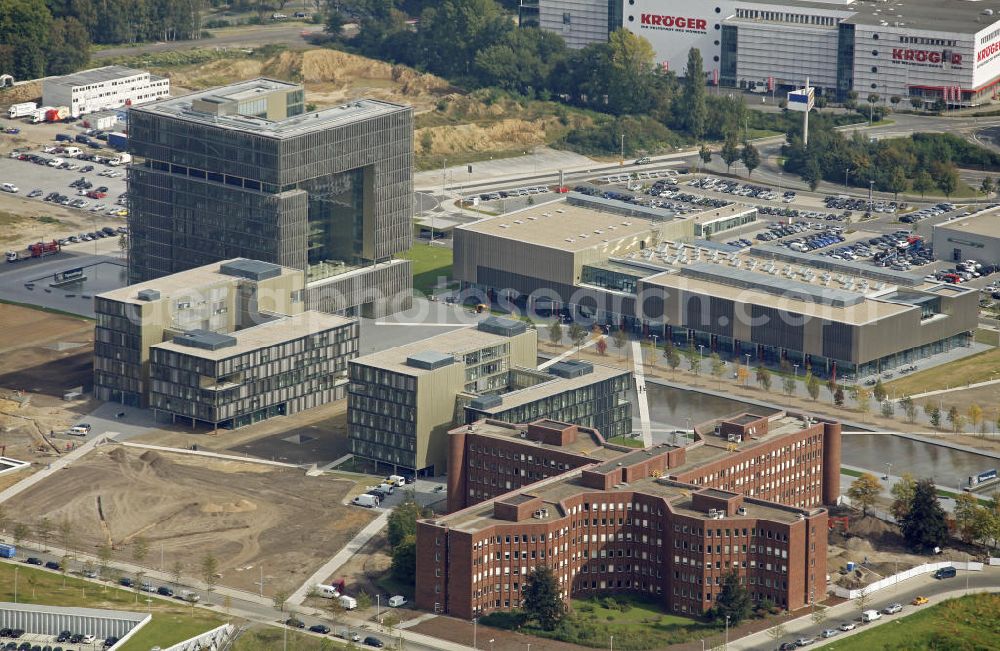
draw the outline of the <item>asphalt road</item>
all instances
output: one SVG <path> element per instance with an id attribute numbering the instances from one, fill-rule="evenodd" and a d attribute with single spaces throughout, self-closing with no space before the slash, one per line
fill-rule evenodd
<path id="1" fill-rule="evenodd" d="M 143 54 L 201 48 L 250 48 L 271 44 L 285 45 L 291 47 L 305 47 L 308 43 L 303 37 L 303 33 L 322 32 L 322 26 L 295 22 L 282 22 L 272 24 L 209 30 L 213 38 L 196 40 L 160 42 L 127 47 L 118 47 L 99 50 L 92 53 L 91 58 L 96 61 L 125 56 L 134 56 Z"/>

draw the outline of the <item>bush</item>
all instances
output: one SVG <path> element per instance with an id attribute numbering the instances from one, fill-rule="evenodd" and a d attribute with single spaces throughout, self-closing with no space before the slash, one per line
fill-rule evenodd
<path id="1" fill-rule="evenodd" d="M 521 628 L 527 620 L 526 615 L 520 611 L 497 611 L 481 617 L 478 622 L 484 625 L 506 630 L 516 630 Z"/>
<path id="2" fill-rule="evenodd" d="M 203 24 L 204 29 L 216 29 L 228 27 L 230 24 L 229 22 L 223 19 L 210 19 Z"/>

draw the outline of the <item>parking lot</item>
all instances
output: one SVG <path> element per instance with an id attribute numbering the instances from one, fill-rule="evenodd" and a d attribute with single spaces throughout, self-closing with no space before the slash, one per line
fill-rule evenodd
<path id="1" fill-rule="evenodd" d="M 116 202 L 126 192 L 125 173 L 123 168 L 90 161 L 76 160 L 54 153 L 46 153 L 37 148 L 25 153 L 51 160 L 58 157 L 76 169 L 66 169 L 9 157 L 0 158 L 0 184 L 11 184 L 18 191 L 2 193 L 37 202 L 40 208 L 47 203 L 54 207 L 58 206 L 75 211 L 84 219 L 89 219 L 92 225 L 91 233 L 105 226 L 115 229 L 125 224 L 124 206 Z M 79 237 L 80 233 L 68 228 L 60 230 L 57 225 L 53 225 L 51 232 L 46 238 L 57 239 L 67 239 L 71 236 Z M 104 188 L 102 198 L 87 197 L 87 192 L 95 192 L 100 188 Z M 77 186 L 70 185 L 84 178 L 84 183 Z M 113 177 L 105 175 L 111 173 L 118 175 Z"/>
<path id="2" fill-rule="evenodd" d="M 107 645 L 105 639 L 97 639 L 91 635 L 67 631 L 59 636 L 29 633 L 18 629 L 1 629 L 0 634 L 0 648 L 4 651 L 91 651 L 108 648 L 114 644 L 111 637 L 107 640 L 111 643 Z"/>

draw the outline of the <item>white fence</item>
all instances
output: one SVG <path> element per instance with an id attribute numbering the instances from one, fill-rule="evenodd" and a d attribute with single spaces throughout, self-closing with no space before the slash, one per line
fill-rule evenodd
<path id="1" fill-rule="evenodd" d="M 860 596 L 863 592 L 869 595 L 882 589 L 896 585 L 901 582 L 917 576 L 933 572 L 941 568 L 948 567 L 970 571 L 982 571 L 985 564 L 978 562 L 954 562 L 946 561 L 921 565 L 873 583 L 863 588 L 850 590 L 840 586 L 834 586 L 833 592 L 836 596 L 848 599 L 854 599 Z M 996 559 L 999 565 L 1000 559 Z"/>
<path id="2" fill-rule="evenodd" d="M 231 624 L 225 624 L 217 628 L 164 649 L 163 651 L 216 651 L 222 648 L 236 630 Z"/>
<path id="3" fill-rule="evenodd" d="M 991 566 L 1000 566 L 1000 558 L 990 557 L 987 563 Z"/>

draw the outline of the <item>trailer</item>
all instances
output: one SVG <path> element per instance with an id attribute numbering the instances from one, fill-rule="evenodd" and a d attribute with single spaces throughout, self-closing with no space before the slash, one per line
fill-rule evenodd
<path id="1" fill-rule="evenodd" d="M 16 262 L 33 258 L 38 258 L 56 254 L 60 252 L 61 248 L 58 241 L 54 240 L 50 242 L 40 242 L 30 245 L 25 249 L 18 251 L 11 250 L 7 251 L 5 255 L 8 263 Z"/>
<path id="2" fill-rule="evenodd" d="M 37 108 L 34 113 L 31 120 L 32 123 L 41 123 L 45 121 L 47 112 L 55 108 L 50 106 L 43 106 Z"/>
<path id="3" fill-rule="evenodd" d="M 118 166 L 130 163 L 132 159 L 131 155 L 123 152 L 111 158 L 106 163 L 111 166 Z"/>
<path id="4" fill-rule="evenodd" d="M 53 107 L 48 109 L 45 113 L 44 122 L 59 122 L 70 116 L 70 110 L 68 107 L 63 106 L 59 107 Z"/>
<path id="5" fill-rule="evenodd" d="M 107 140 L 108 146 L 120 151 L 125 151 L 128 147 L 128 138 L 126 134 L 119 132 L 111 132 L 106 135 L 108 136 Z"/>
<path id="6" fill-rule="evenodd" d="M 4 544 L 0 544 L 0 558 L 14 558 L 16 555 L 16 548 L 14 545 Z"/>
<path id="7" fill-rule="evenodd" d="M 12 119 L 30 116 L 34 115 L 37 109 L 37 103 L 33 102 L 26 102 L 11 105 L 8 110 L 8 117 Z"/>

